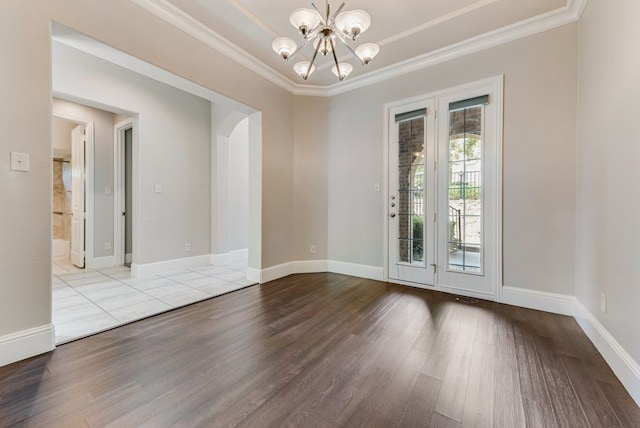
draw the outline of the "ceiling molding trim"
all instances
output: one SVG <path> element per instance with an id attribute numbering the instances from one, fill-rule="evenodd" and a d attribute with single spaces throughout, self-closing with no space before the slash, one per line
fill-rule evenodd
<path id="1" fill-rule="evenodd" d="M 200 41 L 251 71 L 257 74 L 278 86 L 294 94 L 299 86 L 263 62 L 253 56 L 170 3 L 165 0 L 130 0 L 136 4 L 189 35 Z"/>
<path id="2" fill-rule="evenodd" d="M 328 97 L 340 94 L 455 59 L 572 23 L 579 20 L 589 0 L 569 0 L 566 6 L 463 41 L 444 48 L 397 63 L 352 79 L 327 86 L 297 84 L 184 12 L 165 0 L 131 0 L 136 4 L 174 26 L 271 82 L 295 95 L 316 96 Z"/>
<path id="3" fill-rule="evenodd" d="M 416 33 L 420 32 L 435 26 L 442 24 L 455 18 L 459 17 L 496 2 L 500 0 L 481 0 L 472 4 L 443 15 L 417 26 L 377 42 L 377 44 L 381 47 L 391 43 L 396 42 Z"/>
<path id="4" fill-rule="evenodd" d="M 567 6 L 571 9 L 576 11 L 578 19 L 579 20 L 581 19 L 585 9 L 588 3 L 588 0 L 569 0 L 569 5 Z"/>
<path id="5" fill-rule="evenodd" d="M 400 76 L 405 74 L 432 66 L 524 38 L 578 21 L 585 7 L 588 0 L 569 0 L 567 6 L 558 9 L 481 35 L 426 54 L 415 57 L 366 74 L 362 76 L 353 78 L 346 82 L 336 83 L 325 88 L 324 96 L 333 96 Z"/>

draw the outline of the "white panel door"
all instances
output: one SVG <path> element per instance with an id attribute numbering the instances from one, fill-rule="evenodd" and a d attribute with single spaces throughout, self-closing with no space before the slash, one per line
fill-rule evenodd
<path id="1" fill-rule="evenodd" d="M 389 279 L 413 283 L 419 286 L 433 286 L 435 282 L 435 229 L 434 220 L 435 198 L 435 154 L 434 101 L 430 100 L 391 109 L 389 119 L 389 181 L 388 185 L 389 257 Z"/>
<path id="2" fill-rule="evenodd" d="M 498 244 L 496 234 L 498 211 L 498 179 L 497 172 L 498 148 L 497 118 L 499 100 L 493 85 L 458 92 L 438 98 L 438 153 L 439 157 L 438 166 L 438 285 L 446 291 L 493 300 L 496 296 Z"/>
<path id="3" fill-rule="evenodd" d="M 85 202 L 85 125 L 80 125 L 72 130 L 72 154 L 71 158 L 72 180 L 72 195 L 71 199 L 72 207 L 71 234 L 71 261 L 75 266 L 83 268 L 85 265 L 85 219 L 86 215 Z"/>

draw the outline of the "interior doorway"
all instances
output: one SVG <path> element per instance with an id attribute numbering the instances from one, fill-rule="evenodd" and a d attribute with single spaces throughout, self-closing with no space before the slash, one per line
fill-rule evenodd
<path id="1" fill-rule="evenodd" d="M 134 248 L 133 225 L 134 212 L 133 199 L 134 188 L 133 184 L 134 176 L 134 141 L 136 134 L 135 118 L 128 118 L 114 125 L 115 132 L 114 173 L 115 180 L 114 227 L 114 253 L 116 265 L 130 267 L 133 261 Z"/>
<path id="2" fill-rule="evenodd" d="M 88 120 L 54 113 L 52 124 L 53 195 L 52 206 L 52 253 L 54 272 L 65 273 L 84 268 L 86 264 L 88 243 L 92 237 L 87 224 L 90 215 L 87 193 L 88 188 L 87 183 L 91 175 L 90 162 L 87 162 L 87 155 L 90 151 L 93 134 L 92 122 Z"/>

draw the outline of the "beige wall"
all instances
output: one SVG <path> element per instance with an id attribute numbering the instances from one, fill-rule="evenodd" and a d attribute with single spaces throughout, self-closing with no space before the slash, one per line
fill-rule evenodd
<path id="1" fill-rule="evenodd" d="M 249 119 L 247 118 L 238 124 L 229 137 L 228 146 L 228 182 L 229 186 L 228 193 L 228 247 L 229 251 L 248 249 L 249 209 L 249 170 L 248 166 L 249 156 Z"/>
<path id="2" fill-rule="evenodd" d="M 55 118 L 54 116 L 52 127 L 52 143 L 54 154 L 61 157 L 70 156 L 71 152 L 71 131 L 78 125 L 65 119 Z"/>
<path id="3" fill-rule="evenodd" d="M 373 192 L 375 182 L 383 185 L 383 138 L 384 104 L 497 75 L 504 74 L 504 176 L 503 197 L 504 285 L 570 295 L 574 294 L 575 144 L 577 53 L 577 25 L 573 24 L 520 40 L 334 97 L 330 100 L 328 181 L 329 259 L 375 266 L 383 266 L 383 193 Z"/>
<path id="4" fill-rule="evenodd" d="M 0 294 L 0 336 L 48 324 L 51 320 L 51 123 L 51 21 L 59 22 L 114 47 L 262 111 L 263 137 L 262 207 L 264 227 L 262 237 L 262 266 L 270 266 L 291 260 L 290 244 L 292 240 L 293 206 L 292 186 L 293 170 L 293 96 L 242 67 L 126 0 L 95 1 L 77 0 L 10 0 L 0 2 L 0 56 L 3 61 L 0 88 L 4 101 L 0 107 L 0 128 L 3 134 L 0 142 L 0 197 L 4 202 L 0 212 Z M 20 173 L 9 171 L 9 151 L 29 152 L 32 172 Z"/>
<path id="5" fill-rule="evenodd" d="M 640 239 L 639 219 L 640 203 L 638 196 L 638 167 L 640 163 L 640 139 L 636 130 L 638 112 L 640 61 L 638 53 L 640 2 L 633 0 L 606 1 L 602 0 L 590 0 L 580 25 L 580 73 L 577 151 L 577 219 L 576 296 L 589 312 L 595 316 L 636 362 L 640 362 L 640 313 L 637 307 L 640 300 L 640 274 L 637 250 Z M 600 293 L 607 295 L 607 313 L 600 312 Z"/>
<path id="6" fill-rule="evenodd" d="M 296 97 L 294 122 L 295 126 L 294 169 L 294 216 L 295 222 L 294 229 L 295 239 L 294 244 L 295 260 L 327 260 L 327 247 L 328 179 L 327 175 L 328 165 L 327 141 L 328 135 L 328 115 L 329 99 L 320 97 L 301 97 Z M 316 254 L 310 254 L 310 248 L 313 244 L 316 248 Z"/>

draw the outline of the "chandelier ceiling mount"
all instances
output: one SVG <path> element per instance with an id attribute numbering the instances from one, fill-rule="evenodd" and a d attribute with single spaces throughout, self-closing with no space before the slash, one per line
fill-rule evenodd
<path id="1" fill-rule="evenodd" d="M 349 45 L 348 41 L 354 41 L 369 28 L 371 21 L 369 14 L 362 10 L 342 11 L 345 6 L 344 2 L 339 6 L 335 13 L 331 14 L 331 5 L 326 0 L 326 15 L 321 14 L 316 5 L 312 3 L 313 9 L 295 9 L 290 16 L 290 22 L 302 36 L 304 40 L 299 46 L 293 39 L 286 37 L 279 37 L 272 42 L 272 49 L 285 60 L 288 61 L 295 57 L 302 48 L 311 43 L 315 50 L 311 61 L 303 61 L 296 63 L 293 67 L 295 72 L 305 80 L 316 70 L 315 62 L 319 52 L 323 57 L 332 54 L 335 63 L 331 71 L 342 81 L 353 71 L 353 67 L 350 63 L 338 61 L 336 50 L 337 41 L 341 42 L 364 65 L 368 65 L 379 52 L 379 46 L 373 43 L 368 43 L 358 46 L 355 50 Z"/>

